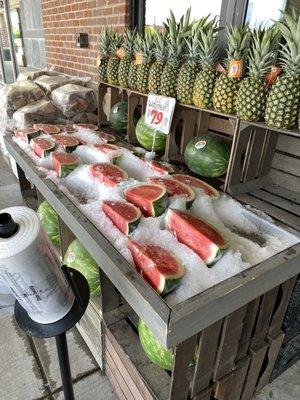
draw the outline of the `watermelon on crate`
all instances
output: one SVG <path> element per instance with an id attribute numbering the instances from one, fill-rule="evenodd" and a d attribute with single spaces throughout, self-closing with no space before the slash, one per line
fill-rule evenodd
<path id="1" fill-rule="evenodd" d="M 28 143 L 33 139 L 38 137 L 40 134 L 41 133 L 40 130 L 32 128 L 25 128 L 21 129 L 16 129 L 14 132 L 15 137 L 25 140 Z"/>
<path id="2" fill-rule="evenodd" d="M 227 242 L 219 231 L 205 221 L 187 211 L 182 211 L 173 209 L 169 209 L 166 216 L 165 222 L 166 226 L 176 237 L 178 241 L 184 244 L 194 251 L 202 259 L 205 264 L 209 266 L 215 263 L 222 255 L 224 251 L 228 246 Z"/>
<path id="3" fill-rule="evenodd" d="M 60 132 L 60 128 L 56 125 L 51 124 L 37 123 L 33 125 L 33 128 L 41 131 L 46 134 L 47 134 L 51 135 L 56 134 Z"/>
<path id="4" fill-rule="evenodd" d="M 62 147 L 66 152 L 70 153 L 74 151 L 78 146 L 80 143 L 80 141 L 76 137 L 69 135 L 53 135 L 52 137 L 58 145 Z"/>
<path id="5" fill-rule="evenodd" d="M 39 206 L 37 212 L 38 215 L 44 228 L 50 239 L 53 244 L 53 245 L 58 246 L 60 242 L 59 237 L 59 222 L 58 215 L 55 211 L 47 201 L 43 201 Z"/>
<path id="6" fill-rule="evenodd" d="M 226 140 L 211 134 L 204 134 L 206 135 L 197 136 L 191 139 L 191 140 L 187 145 L 184 154 L 185 161 L 189 169 L 198 175 L 212 178 L 221 176 L 226 173 L 228 166 L 230 154 L 230 146 Z"/>
<path id="7" fill-rule="evenodd" d="M 197 178 L 188 175 L 182 174 L 175 174 L 171 176 L 173 177 L 172 178 L 189 186 L 194 188 L 203 190 L 204 193 L 213 198 L 219 198 L 220 196 L 219 191 L 215 189 L 215 188 L 203 181 Z"/>
<path id="8" fill-rule="evenodd" d="M 164 151 L 166 144 L 166 135 L 159 131 L 153 128 L 145 123 L 145 116 L 143 115 L 137 123 L 136 128 L 136 136 L 137 140 L 141 146 L 148 150 L 159 151 Z"/>
<path id="9" fill-rule="evenodd" d="M 78 166 L 79 160 L 77 156 L 73 154 L 58 152 L 59 151 L 55 151 L 51 153 L 51 161 L 52 169 L 56 171 L 59 178 L 60 177 L 65 177 L 70 173 Z"/>
<path id="10" fill-rule="evenodd" d="M 76 130 L 79 129 L 86 129 L 94 131 L 97 131 L 98 130 L 98 126 L 93 124 L 89 124 L 80 123 L 76 124 L 73 124 L 73 126 Z"/>
<path id="11" fill-rule="evenodd" d="M 117 166 L 110 163 L 99 163 L 90 166 L 90 174 L 100 182 L 105 185 L 111 187 L 113 187 L 124 181 L 128 179 L 128 175 L 127 174 L 124 170 Z"/>
<path id="12" fill-rule="evenodd" d="M 72 125 L 68 125 L 58 124 L 55 126 L 57 127 L 63 132 L 68 133 L 72 133 L 76 131 L 76 130 Z"/>
<path id="13" fill-rule="evenodd" d="M 172 370 L 174 360 L 174 356 L 171 350 L 166 348 L 158 341 L 145 323 L 141 320 L 139 320 L 138 329 L 139 337 L 141 345 L 148 358 L 156 365 L 163 369 L 168 370 Z"/>
<path id="14" fill-rule="evenodd" d="M 176 196 L 180 196 L 185 198 L 186 200 L 186 204 L 187 208 L 190 208 L 196 196 L 194 190 L 192 189 L 187 185 L 171 178 L 165 177 L 152 177 L 148 178 L 149 183 L 150 182 L 156 184 L 164 185 L 166 187 L 168 195 L 171 197 Z"/>
<path id="15" fill-rule="evenodd" d="M 127 102 L 117 102 L 112 108 L 110 112 L 109 119 L 109 121 L 111 125 L 117 132 L 122 133 L 126 133 L 127 131 L 128 117 L 128 106 Z M 134 121 L 135 126 L 140 116 L 140 114 L 137 109 L 136 110 L 135 108 L 133 117 Z"/>
<path id="16" fill-rule="evenodd" d="M 159 294 L 164 295 L 175 289 L 180 284 L 180 279 L 184 276 L 186 271 L 185 268 L 180 261 L 172 254 L 166 250 L 158 246 L 149 244 L 143 245 L 129 238 L 127 245 L 132 255 L 136 269 L 141 273 L 144 278 Z"/>
<path id="17" fill-rule="evenodd" d="M 116 141 L 116 137 L 113 135 L 109 133 L 102 131 L 98 132 L 97 132 L 100 138 L 101 139 L 105 142 L 107 143 L 108 142 L 112 142 Z"/>
<path id="18" fill-rule="evenodd" d="M 52 140 L 41 138 L 35 138 L 31 140 L 30 144 L 34 152 L 38 157 L 42 158 L 48 156 L 55 148 L 55 144 Z"/>
<path id="19" fill-rule="evenodd" d="M 156 184 L 143 184 L 125 189 L 124 194 L 125 199 L 140 208 L 142 213 L 146 217 L 156 217 L 164 213 L 168 205 L 168 199 L 167 192 L 165 186 L 160 185 Z"/>
<path id="20" fill-rule="evenodd" d="M 65 255 L 64 260 L 64 264 L 70 268 L 74 268 L 84 275 L 89 285 L 90 291 L 91 296 L 99 295 L 100 291 L 100 282 L 99 267 L 95 261 L 80 242 L 76 238 L 69 246 Z"/>
<path id="21" fill-rule="evenodd" d="M 141 213 L 140 209 L 134 206 L 133 204 L 122 201 L 111 201 L 105 200 L 107 201 L 102 201 L 102 208 L 104 212 L 107 216 L 120 231 L 126 235 L 130 235 L 137 227 L 139 223 L 141 217 Z"/>

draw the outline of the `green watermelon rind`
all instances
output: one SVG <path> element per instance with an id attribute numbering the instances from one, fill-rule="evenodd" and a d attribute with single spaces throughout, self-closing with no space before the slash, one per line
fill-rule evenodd
<path id="1" fill-rule="evenodd" d="M 127 221 L 127 230 L 124 234 L 127 236 L 130 236 L 138 226 L 140 222 L 142 214 L 138 207 L 135 207 L 133 204 L 129 203 L 131 206 L 136 208 L 138 212 L 136 218 L 130 221 Z M 110 219 L 109 215 L 107 215 L 105 210 L 102 205 L 102 207 L 103 211 L 109 219 Z"/>
<path id="2" fill-rule="evenodd" d="M 111 125 L 117 132 L 122 133 L 126 132 L 127 130 L 128 116 L 128 106 L 127 102 L 117 102 L 112 108 L 109 115 L 109 121 Z"/>
<path id="3" fill-rule="evenodd" d="M 76 169 L 78 165 L 78 161 L 77 163 L 67 164 L 63 164 L 61 165 L 59 177 L 64 178 Z"/>
<path id="4" fill-rule="evenodd" d="M 87 251 L 76 238 L 69 246 L 66 252 L 64 259 L 64 264 L 70 268 L 74 268 L 84 275 L 88 282 L 90 290 L 90 295 L 95 296 L 99 295 L 101 291 L 100 282 L 99 268 L 97 264 Z M 89 266 L 89 268 L 86 267 Z"/>
<path id="5" fill-rule="evenodd" d="M 141 146 L 148 150 L 159 151 L 164 151 L 166 146 L 166 135 L 159 131 L 156 131 L 156 135 L 153 144 L 153 140 L 155 131 L 151 126 L 145 124 L 145 116 L 143 115 L 139 120 L 137 123 L 136 128 L 136 137 Z"/>
<path id="6" fill-rule="evenodd" d="M 174 356 L 171 350 L 165 348 L 159 343 L 145 323 L 141 319 L 138 325 L 138 330 L 140 342 L 143 349 L 150 361 L 159 367 L 163 369 L 171 371 L 173 367 L 174 360 Z"/>
<path id="7" fill-rule="evenodd" d="M 37 213 L 46 232 L 54 246 L 59 246 L 60 242 L 59 227 L 59 220 L 58 215 L 55 211 L 47 201 L 43 201 L 39 206 L 37 212 Z"/>

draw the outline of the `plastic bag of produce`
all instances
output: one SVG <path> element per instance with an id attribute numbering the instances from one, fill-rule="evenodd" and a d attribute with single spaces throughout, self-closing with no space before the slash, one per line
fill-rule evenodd
<path id="1" fill-rule="evenodd" d="M 36 79 L 41 76 L 46 74 L 46 71 L 44 70 L 28 70 L 20 72 L 18 76 L 17 81 L 21 81 L 32 80 Z"/>
<path id="2" fill-rule="evenodd" d="M 8 117 L 12 117 L 13 113 L 19 109 L 29 104 L 37 101 L 45 97 L 43 90 L 37 85 L 33 82 L 29 80 L 12 83 L 5 86 L 0 90 L 0 107 L 1 113 L 4 118 Z"/>
<path id="3" fill-rule="evenodd" d="M 72 81 L 72 78 L 68 77 L 64 75 L 59 75 L 53 76 L 43 75 L 35 79 L 35 83 L 41 87 L 47 94 L 50 94 L 52 91 L 61 86 Z"/>
<path id="4" fill-rule="evenodd" d="M 72 117 L 72 122 L 75 123 L 82 123 L 93 124 L 97 125 L 98 123 L 98 118 L 97 114 L 93 113 L 86 113 L 82 112 L 84 113 L 79 113 Z"/>
<path id="5" fill-rule="evenodd" d="M 78 113 L 87 113 L 95 111 L 97 107 L 97 98 L 95 93 L 93 89 L 74 84 L 67 84 L 60 87 L 53 91 L 51 97 L 53 101 L 61 110 L 64 115 L 69 118 L 74 116 Z"/>
<path id="6" fill-rule="evenodd" d="M 33 123 L 38 122 L 46 123 L 57 122 L 62 119 L 62 113 L 51 101 L 43 99 L 39 101 L 21 108 L 13 114 L 13 118 L 16 122 L 18 128 L 23 128 L 30 127 Z"/>

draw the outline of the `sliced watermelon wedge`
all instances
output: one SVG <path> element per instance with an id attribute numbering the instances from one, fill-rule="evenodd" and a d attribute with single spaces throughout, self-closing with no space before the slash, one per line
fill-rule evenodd
<path id="1" fill-rule="evenodd" d="M 57 173 L 58 177 L 64 177 L 68 175 L 71 172 L 78 166 L 79 160 L 77 156 L 73 154 L 63 153 L 56 151 L 55 151 L 51 153 L 51 159 L 52 169 L 54 169 Z"/>
<path id="2" fill-rule="evenodd" d="M 120 231 L 126 235 L 130 235 L 138 225 L 141 217 L 141 211 L 136 207 L 132 204 L 126 202 L 118 201 L 102 201 L 102 208 L 104 212 L 107 216 L 114 224 Z"/>
<path id="3" fill-rule="evenodd" d="M 96 131 L 98 130 L 98 126 L 93 124 L 84 124 L 78 123 L 80 124 L 73 124 L 73 126 L 76 130 L 79 129 L 87 129 L 91 130 Z"/>
<path id="4" fill-rule="evenodd" d="M 201 257 L 201 259 L 209 266 L 216 262 L 223 254 L 223 250 L 227 248 L 228 244 L 219 231 L 205 221 L 189 212 L 172 209 L 169 209 L 166 216 L 165 222 L 166 226 L 176 237 L 178 241 L 186 245 Z"/>
<path id="5" fill-rule="evenodd" d="M 76 129 L 71 125 L 67 125 L 57 124 L 56 127 L 57 127 L 63 132 L 68 133 L 72 133 L 76 131 Z"/>
<path id="6" fill-rule="evenodd" d="M 219 198 L 220 196 L 219 192 L 215 188 L 203 181 L 197 178 L 188 175 L 182 174 L 176 174 L 172 175 L 173 180 L 174 179 L 185 184 L 194 188 L 198 188 L 203 190 L 205 194 L 209 195 L 211 197 L 215 198 Z"/>
<path id="7" fill-rule="evenodd" d="M 186 202 L 187 208 L 190 208 L 196 196 L 194 191 L 190 187 L 185 184 L 180 182 L 173 179 L 162 177 L 152 177 L 147 180 L 153 183 L 160 184 L 165 186 L 167 190 L 168 196 L 172 197 L 176 195 L 181 196 L 186 198 Z"/>
<path id="8" fill-rule="evenodd" d="M 80 143 L 79 141 L 76 137 L 72 136 L 60 135 L 53 135 L 53 138 L 57 144 L 66 150 L 66 152 L 70 153 L 74 151 Z"/>
<path id="9" fill-rule="evenodd" d="M 181 278 L 185 275 L 186 269 L 179 260 L 175 256 L 164 249 L 158 246 L 148 244 L 146 245 L 138 244 L 135 240 L 129 239 L 127 245 L 132 255 L 137 271 L 141 273 L 144 278 L 156 291 L 162 295 L 167 294 L 178 286 Z"/>
<path id="10" fill-rule="evenodd" d="M 174 171 L 171 165 L 167 163 L 165 163 L 159 162 L 155 160 L 150 160 L 152 161 L 146 161 L 147 165 L 155 172 L 157 172 L 163 174 L 172 174 Z"/>
<path id="11" fill-rule="evenodd" d="M 97 132 L 97 133 L 102 140 L 106 142 L 112 142 L 116 141 L 116 137 L 115 136 L 111 134 L 106 132 L 100 131 L 101 132 Z"/>
<path id="12" fill-rule="evenodd" d="M 124 170 L 117 166 L 110 163 L 99 163 L 90 166 L 90 174 L 100 182 L 107 186 L 112 187 L 116 186 L 117 185 L 127 179 L 128 179 L 128 175 L 127 174 Z"/>
<path id="13" fill-rule="evenodd" d="M 120 155 L 122 152 L 122 148 L 112 144 L 107 143 L 103 144 L 95 144 L 93 147 L 103 153 L 115 156 L 116 155 Z"/>
<path id="14" fill-rule="evenodd" d="M 60 132 L 60 128 L 56 125 L 40 123 L 36 123 L 38 124 L 34 124 L 33 127 L 35 129 L 37 129 L 43 132 L 43 133 L 51 135 L 56 134 Z"/>
<path id="15" fill-rule="evenodd" d="M 52 141 L 48 139 L 40 138 L 35 138 L 31 140 L 30 144 L 34 152 L 38 157 L 42 158 L 48 156 L 55 148 L 55 143 Z"/>
<path id="16" fill-rule="evenodd" d="M 124 194 L 126 200 L 134 204 L 141 209 L 142 214 L 146 217 L 156 217 L 164 213 L 168 205 L 168 200 L 166 188 L 164 186 L 156 184 L 143 184 L 138 186 L 132 187 L 125 189 Z"/>
<path id="17" fill-rule="evenodd" d="M 16 137 L 26 141 L 28 144 L 33 138 L 37 138 L 40 134 L 41 133 L 40 130 L 32 128 L 26 128 L 22 129 L 18 129 L 14 131 L 15 138 Z"/>

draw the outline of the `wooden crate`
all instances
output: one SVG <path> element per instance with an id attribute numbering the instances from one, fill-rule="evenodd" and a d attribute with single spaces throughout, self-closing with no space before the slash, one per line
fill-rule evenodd
<path id="1" fill-rule="evenodd" d="M 283 321 L 282 328 L 285 333 L 285 342 L 289 341 L 295 337 L 300 335 L 300 275 L 299 275 L 294 286 L 286 312 L 285 316 Z"/>
<path id="2" fill-rule="evenodd" d="M 270 379 L 271 382 L 275 379 L 299 360 L 300 360 L 300 333 L 287 342 L 285 340 L 280 350 L 273 369 Z"/>

